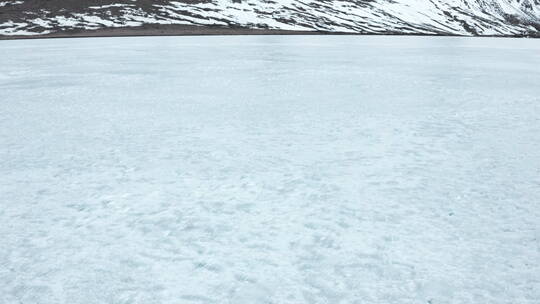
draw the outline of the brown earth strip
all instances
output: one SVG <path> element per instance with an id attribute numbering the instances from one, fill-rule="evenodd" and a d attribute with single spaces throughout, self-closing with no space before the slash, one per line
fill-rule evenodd
<path id="1" fill-rule="evenodd" d="M 182 25 L 145 24 L 141 26 L 131 27 L 104 28 L 93 30 L 85 30 L 79 29 L 54 32 L 49 34 L 31 35 L 20 35 L 4 36 L 0 35 L 0 40 L 19 39 L 59 38 L 88 37 L 113 37 L 136 36 L 186 36 L 209 35 L 304 35 L 331 34 L 326 32 L 310 31 L 295 31 L 267 29 L 254 29 L 238 27 L 208 26 Z M 333 34 L 341 34 L 339 33 L 330 33 Z"/>
<path id="2" fill-rule="evenodd" d="M 458 35 L 436 34 L 406 34 L 398 32 L 390 32 L 374 34 L 314 31 L 301 31 L 268 29 L 254 29 L 241 27 L 221 26 L 172 25 L 154 24 L 144 24 L 146 25 L 131 27 L 112 27 L 93 30 L 76 29 L 59 31 L 47 34 L 31 35 L 0 35 L 0 40 L 29 39 L 56 38 L 73 38 L 96 37 L 118 37 L 141 36 L 195 36 L 212 35 L 216 36 L 221 35 L 356 35 L 387 35 L 410 36 L 456 36 Z M 511 38 L 521 37 L 536 38 L 540 38 L 540 36 L 515 36 L 493 36 L 491 37 Z M 489 37 L 491 36 L 480 36 L 483 37 Z"/>

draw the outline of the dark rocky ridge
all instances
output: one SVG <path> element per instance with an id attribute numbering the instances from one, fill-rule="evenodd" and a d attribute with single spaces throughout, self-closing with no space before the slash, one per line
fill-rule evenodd
<path id="1" fill-rule="evenodd" d="M 260 30 L 274 30 L 267 33 L 288 33 L 323 32 L 369 34 L 473 35 L 484 36 L 540 36 L 540 0 L 357 0 L 278 1 L 266 0 L 180 0 L 176 1 L 162 0 L 46 0 L 0 0 L 0 36 L 8 37 L 37 36 L 101 35 L 105 33 L 142 34 L 161 34 L 264 33 Z"/>

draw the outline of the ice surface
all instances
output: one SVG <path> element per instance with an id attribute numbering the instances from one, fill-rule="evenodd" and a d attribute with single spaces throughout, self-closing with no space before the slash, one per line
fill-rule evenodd
<path id="1" fill-rule="evenodd" d="M 176 37 L 65 39 L 0 42 L 0 303 L 525 303 L 540 302 L 540 40 L 345 36 L 253 36 L 249 37 Z"/>

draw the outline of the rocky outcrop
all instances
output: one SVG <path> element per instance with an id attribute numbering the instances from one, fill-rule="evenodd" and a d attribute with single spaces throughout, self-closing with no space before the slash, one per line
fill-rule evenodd
<path id="1" fill-rule="evenodd" d="M 505 36 L 538 36 L 540 32 L 540 0 L 322 0 L 285 0 L 281 1 L 267 0 L 155 0 L 14 0 L 0 1 L 0 35 L 39 35 L 72 31 L 81 31 L 123 27 L 136 27 L 150 24 L 169 25 L 186 25 L 236 27 L 243 28 L 376 34 L 411 34 Z"/>

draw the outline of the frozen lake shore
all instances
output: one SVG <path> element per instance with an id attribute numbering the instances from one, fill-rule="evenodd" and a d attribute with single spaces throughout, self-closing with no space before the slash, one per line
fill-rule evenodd
<path id="1" fill-rule="evenodd" d="M 476 303 L 539 303 L 540 292 L 540 40 L 515 39 L 416 37 L 278 36 L 227 37 L 162 37 L 0 41 L 0 63 L 0 303 Z"/>

